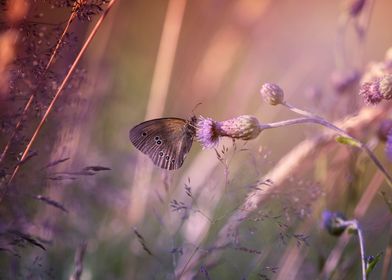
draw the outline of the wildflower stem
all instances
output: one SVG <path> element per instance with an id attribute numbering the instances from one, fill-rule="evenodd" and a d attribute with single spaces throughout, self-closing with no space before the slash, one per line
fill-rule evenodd
<path id="1" fill-rule="evenodd" d="M 303 110 L 293 106 L 285 101 L 280 104 L 286 107 L 290 110 L 294 112 L 308 117 L 312 117 L 322 119 L 321 117 L 308 111 Z"/>
<path id="2" fill-rule="evenodd" d="M 324 126 L 328 128 L 337 131 L 341 135 L 353 141 L 358 144 L 359 148 L 365 151 L 369 157 L 377 167 L 384 175 L 388 184 L 392 189 L 392 178 L 386 169 L 378 159 L 367 145 L 356 139 L 340 128 L 319 116 L 307 111 L 297 108 L 286 102 L 282 102 L 281 105 L 285 106 L 290 110 L 294 112 L 307 117 L 307 118 L 298 119 L 290 120 L 288 121 L 293 121 L 285 125 L 289 125 L 293 124 L 310 122 L 311 123 L 317 123 Z M 278 123 L 274 123 L 269 125 L 281 126 L 283 125 Z M 262 125 L 261 129 L 268 128 L 272 127 L 263 127 L 266 125 Z"/>
<path id="3" fill-rule="evenodd" d="M 362 272 L 362 276 L 363 280 L 365 280 L 367 279 L 366 270 L 367 269 L 366 266 L 367 266 L 366 261 L 365 255 L 364 240 L 363 236 L 362 231 L 359 227 L 359 226 L 356 220 L 355 220 L 357 228 L 358 237 L 359 241 L 361 256 Z"/>
<path id="4" fill-rule="evenodd" d="M 358 239 L 360 247 L 361 260 L 362 272 L 362 279 L 364 280 L 368 279 L 367 278 L 366 272 L 367 266 L 365 255 L 365 249 L 364 240 L 363 236 L 362 231 L 357 220 L 349 220 L 347 221 L 343 221 L 342 224 L 344 224 L 348 227 L 355 231 L 358 235 Z"/>

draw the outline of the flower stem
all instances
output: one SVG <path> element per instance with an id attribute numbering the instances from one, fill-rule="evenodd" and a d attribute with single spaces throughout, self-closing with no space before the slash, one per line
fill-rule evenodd
<path id="1" fill-rule="evenodd" d="M 366 270 L 366 265 L 367 267 L 365 255 L 364 241 L 362 231 L 359 227 L 359 226 L 356 220 L 355 221 L 357 225 L 357 230 L 359 242 L 361 255 L 362 273 L 362 279 L 365 280 L 367 279 Z"/>
<path id="2" fill-rule="evenodd" d="M 392 178 L 385 168 L 368 146 L 360 141 L 356 139 L 340 128 L 319 116 L 307 111 L 297 108 L 286 102 L 282 102 L 281 104 L 290 110 L 294 112 L 307 117 L 308 118 L 304 118 L 289 120 L 286 125 L 290 125 L 294 124 L 310 122 L 311 123 L 317 123 L 330 129 L 337 131 L 341 135 L 357 143 L 359 147 L 366 152 L 369 157 L 380 171 L 382 172 L 389 186 L 392 188 Z M 275 126 L 283 126 L 282 122 L 277 122 L 279 123 L 275 123 L 269 124 Z M 269 126 L 262 125 L 261 129 L 266 128 L 273 128 Z"/>
<path id="3" fill-rule="evenodd" d="M 362 272 L 362 279 L 364 280 L 368 279 L 367 278 L 366 272 L 367 266 L 365 255 L 365 249 L 364 240 L 363 236 L 362 231 L 357 220 L 348 220 L 341 223 L 346 225 L 356 232 L 358 235 L 358 239 L 360 247 L 361 260 Z"/>

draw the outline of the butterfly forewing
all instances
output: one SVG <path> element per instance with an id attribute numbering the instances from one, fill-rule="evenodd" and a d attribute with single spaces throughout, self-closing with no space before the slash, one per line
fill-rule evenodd
<path id="1" fill-rule="evenodd" d="M 162 168 L 170 170 L 181 168 L 185 157 L 191 148 L 195 131 L 195 117 L 190 121 L 178 118 L 162 118 L 147 121 L 140 124 L 131 129 L 129 135 L 131 141 L 137 149 L 150 157 L 154 164 Z"/>

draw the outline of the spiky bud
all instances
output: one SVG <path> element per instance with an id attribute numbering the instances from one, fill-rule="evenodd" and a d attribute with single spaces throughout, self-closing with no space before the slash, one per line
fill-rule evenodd
<path id="1" fill-rule="evenodd" d="M 253 139 L 257 137 L 261 131 L 260 125 L 258 120 L 256 117 L 248 115 L 245 115 L 217 123 L 217 128 L 219 136 L 226 136 L 237 139 L 248 140 Z"/>
<path id="2" fill-rule="evenodd" d="M 260 123 L 256 117 L 248 115 L 244 115 L 235 118 L 219 122 L 213 120 L 209 118 L 200 117 L 198 122 L 196 136 L 198 141 L 202 144 L 204 148 L 212 148 L 216 147 L 219 141 L 219 137 L 229 137 L 235 139 L 249 140 L 257 137 L 261 131 Z"/>
<path id="3" fill-rule="evenodd" d="M 281 104 L 284 100 L 284 92 L 278 85 L 271 83 L 267 83 L 263 84 L 260 90 L 260 93 L 265 102 L 271 105 L 276 105 Z"/>
<path id="4" fill-rule="evenodd" d="M 380 92 L 384 99 L 388 100 L 392 98 L 392 75 L 386 75 L 382 77 L 380 81 Z"/>

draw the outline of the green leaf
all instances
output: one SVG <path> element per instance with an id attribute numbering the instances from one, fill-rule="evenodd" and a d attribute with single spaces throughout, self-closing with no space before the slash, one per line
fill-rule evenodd
<path id="1" fill-rule="evenodd" d="M 380 260 L 383 253 L 382 252 L 378 254 L 377 255 L 377 256 L 369 258 L 367 261 L 366 277 L 368 277 L 371 272 L 372 272 L 376 265 Z"/>
<path id="2" fill-rule="evenodd" d="M 340 136 L 338 136 L 334 139 L 339 143 L 351 146 L 360 148 L 360 143 L 354 139 L 352 138 L 347 137 L 339 135 Z"/>

